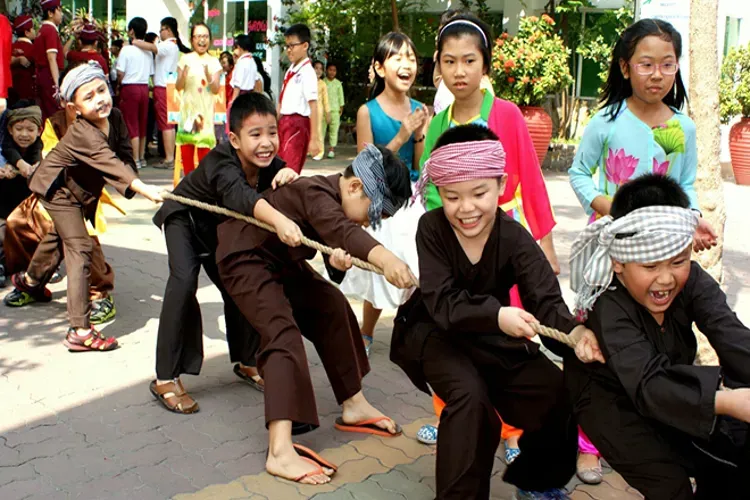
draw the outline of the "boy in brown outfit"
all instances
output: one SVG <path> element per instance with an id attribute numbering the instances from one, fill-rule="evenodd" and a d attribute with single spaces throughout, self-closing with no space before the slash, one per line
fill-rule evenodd
<path id="1" fill-rule="evenodd" d="M 89 283 L 92 254 L 102 250 L 94 246 L 86 228 L 85 221 L 94 217 L 99 198 L 106 182 L 130 199 L 137 193 L 155 202 L 162 202 L 158 187 L 145 184 L 137 178 L 133 168 L 134 163 L 127 128 L 119 111 L 113 109 L 105 75 L 98 63 L 90 62 L 74 69 L 67 74 L 60 89 L 67 106 L 72 106 L 78 117 L 55 148 L 42 162 L 29 179 L 29 188 L 43 198 L 42 203 L 54 222 L 54 229 L 48 233 L 38 247 L 26 272 L 13 275 L 12 282 L 17 289 L 44 301 L 50 301 L 49 292 L 45 287 L 63 257 L 64 252 L 68 273 L 67 301 L 70 326 L 64 344 L 70 351 L 109 351 L 119 346 L 115 338 L 106 338 L 90 325 Z"/>

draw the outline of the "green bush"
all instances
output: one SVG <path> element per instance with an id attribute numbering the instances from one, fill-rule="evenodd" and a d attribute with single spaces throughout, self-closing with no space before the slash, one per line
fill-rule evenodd
<path id="1" fill-rule="evenodd" d="M 719 89 L 720 97 L 720 114 L 722 123 L 728 123 L 735 116 L 750 117 L 750 44 L 746 47 L 736 47 L 730 50 L 729 54 L 724 59 Z"/>

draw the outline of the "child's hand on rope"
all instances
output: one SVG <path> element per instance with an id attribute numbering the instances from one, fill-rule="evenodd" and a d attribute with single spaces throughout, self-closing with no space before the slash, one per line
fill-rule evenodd
<path id="1" fill-rule="evenodd" d="M 345 271 L 349 270 L 352 266 L 352 257 L 341 248 L 338 248 L 334 250 L 334 253 L 330 257 L 329 262 L 332 267 L 340 271 Z"/>
<path id="2" fill-rule="evenodd" d="M 301 244 L 302 232 L 298 225 L 284 215 L 281 214 L 275 221 L 273 225 L 278 236 L 281 241 L 288 246 L 292 247 L 296 247 Z"/>
<path id="3" fill-rule="evenodd" d="M 394 255 L 392 253 L 385 261 L 382 267 L 384 275 L 389 283 L 401 289 L 407 289 L 418 285 L 418 281 L 411 271 L 408 265 Z"/>
<path id="4" fill-rule="evenodd" d="M 283 168 L 276 174 L 272 182 L 272 189 L 276 190 L 276 188 L 292 182 L 298 178 L 299 174 L 290 168 Z"/>
<path id="5" fill-rule="evenodd" d="M 163 202 L 163 197 L 162 199 L 161 193 L 163 189 L 155 185 L 147 184 L 143 183 L 140 179 L 136 179 L 130 184 L 130 189 L 136 193 L 141 195 L 155 203 L 159 203 Z"/>
<path id="6" fill-rule="evenodd" d="M 582 325 L 579 325 L 570 332 L 570 337 L 576 340 L 575 352 L 578 359 L 585 363 L 590 363 L 596 361 L 601 363 L 605 363 L 605 361 L 596 338 L 594 332 Z"/>
<path id="7" fill-rule="evenodd" d="M 498 323 L 500 330 L 511 337 L 522 338 L 531 338 L 537 335 L 529 324 L 538 322 L 533 315 L 522 309 L 514 307 L 501 307 L 498 313 Z"/>

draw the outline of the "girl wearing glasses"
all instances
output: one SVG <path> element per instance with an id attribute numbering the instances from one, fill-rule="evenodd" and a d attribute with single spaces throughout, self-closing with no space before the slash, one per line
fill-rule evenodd
<path id="1" fill-rule="evenodd" d="M 687 193 L 693 210 L 700 210 L 694 185 L 697 168 L 696 128 L 694 122 L 681 111 L 687 98 L 679 66 L 682 49 L 681 36 L 670 23 L 655 19 L 642 19 L 624 31 L 614 47 L 609 74 L 601 99 L 602 107 L 587 127 L 573 163 L 569 171 L 570 182 L 584 209 L 592 221 L 602 216 L 609 215 L 612 197 L 619 187 L 630 179 L 648 173 L 662 174 L 675 179 Z M 702 218 L 694 242 L 696 251 L 715 246 L 716 235 L 708 223 Z M 598 169 L 600 173 L 597 185 L 592 177 Z"/>

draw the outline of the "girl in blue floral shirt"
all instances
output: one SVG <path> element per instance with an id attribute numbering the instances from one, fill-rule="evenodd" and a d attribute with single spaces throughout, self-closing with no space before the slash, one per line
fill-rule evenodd
<path id="1" fill-rule="evenodd" d="M 680 34 L 667 22 L 655 19 L 643 19 L 624 31 L 614 48 L 609 75 L 602 98 L 602 108 L 592 119 L 585 131 L 572 166 L 569 170 L 570 182 L 584 209 L 592 220 L 609 214 L 612 197 L 620 186 L 632 178 L 648 173 L 656 173 L 668 176 L 677 181 L 689 196 L 691 207 L 699 212 L 699 205 L 694 185 L 697 168 L 696 128 L 694 122 L 680 111 L 687 98 L 679 67 L 682 46 Z M 696 251 L 715 246 L 716 235 L 708 223 L 702 218 L 694 242 Z M 594 179 L 594 174 L 598 172 L 598 183 Z"/>
<path id="2" fill-rule="evenodd" d="M 691 208 L 699 212 L 699 205 L 694 185 L 697 168 L 696 128 L 694 122 L 680 111 L 687 98 L 679 67 L 682 48 L 681 37 L 671 24 L 657 19 L 643 19 L 632 25 L 623 32 L 614 48 L 608 77 L 602 98 L 602 107 L 587 126 L 573 163 L 569 171 L 570 183 L 591 221 L 609 215 L 613 196 L 619 187 L 631 179 L 646 174 L 655 173 L 671 177 L 680 184 L 688 196 Z M 598 452 L 581 430 L 579 437 L 578 477 L 585 483 L 595 484 L 601 481 Z M 715 246 L 717 237 L 710 224 L 701 218 L 694 237 L 694 249 L 698 251 Z M 593 177 L 598 171 L 598 183 Z"/>

